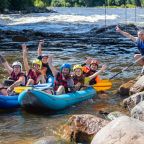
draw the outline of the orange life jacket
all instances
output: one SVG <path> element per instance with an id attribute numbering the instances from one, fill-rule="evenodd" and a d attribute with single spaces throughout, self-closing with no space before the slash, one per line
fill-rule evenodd
<path id="1" fill-rule="evenodd" d="M 88 66 L 83 66 L 83 71 L 86 77 L 87 77 L 94 74 L 95 72 L 91 70 L 90 69 Z M 101 81 L 100 76 L 97 75 L 94 79 L 91 80 L 89 84 L 92 85 L 97 83 Z"/>

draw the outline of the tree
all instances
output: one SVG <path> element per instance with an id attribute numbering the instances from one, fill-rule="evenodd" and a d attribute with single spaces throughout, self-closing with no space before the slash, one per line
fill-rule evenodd
<path id="1" fill-rule="evenodd" d="M 135 2 L 136 6 L 141 7 L 142 7 L 142 5 L 141 0 L 135 0 Z"/>
<path id="2" fill-rule="evenodd" d="M 9 1 L 7 0 L 0 0 L 0 11 L 2 12 L 6 9 L 7 9 L 9 5 Z"/>

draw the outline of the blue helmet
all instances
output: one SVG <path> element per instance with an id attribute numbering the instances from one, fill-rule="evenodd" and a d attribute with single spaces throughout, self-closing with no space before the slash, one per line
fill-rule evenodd
<path id="1" fill-rule="evenodd" d="M 64 64 L 60 67 L 60 69 L 61 73 L 63 68 L 68 68 L 70 72 L 71 68 L 71 65 L 66 63 Z"/>

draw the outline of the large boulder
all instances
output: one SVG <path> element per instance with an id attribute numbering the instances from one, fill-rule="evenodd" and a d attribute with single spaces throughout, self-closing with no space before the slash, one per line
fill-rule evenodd
<path id="1" fill-rule="evenodd" d="M 128 81 L 128 82 L 121 85 L 118 90 L 119 94 L 123 96 L 129 96 L 130 89 L 134 84 L 136 81 L 137 80 L 132 80 Z"/>
<path id="2" fill-rule="evenodd" d="M 112 121 L 98 132 L 94 137 L 91 143 L 92 144 L 143 144 L 144 142 L 144 122 L 138 120 L 133 118 L 131 118 L 127 116 L 122 116 Z"/>
<path id="3" fill-rule="evenodd" d="M 141 102 L 137 105 L 131 110 L 131 115 L 132 117 L 140 120 L 144 122 L 144 101 Z"/>
<path id="4" fill-rule="evenodd" d="M 134 94 L 140 92 L 144 90 L 144 75 L 140 77 L 139 77 L 135 84 L 130 88 L 130 94 Z"/>
<path id="5" fill-rule="evenodd" d="M 123 104 L 125 108 L 128 108 L 130 110 L 134 107 L 140 102 L 144 100 L 144 92 L 141 92 L 134 94 L 131 96 L 123 100 Z"/>
<path id="6" fill-rule="evenodd" d="M 107 124 L 108 124 L 108 121 L 105 120 L 89 114 L 83 114 L 81 115 L 74 115 L 69 118 L 68 123 L 62 126 L 56 134 L 57 134 L 63 139 L 64 139 L 70 143 L 70 142 L 85 143 L 90 143 L 91 140 L 96 133 L 103 127 Z"/>

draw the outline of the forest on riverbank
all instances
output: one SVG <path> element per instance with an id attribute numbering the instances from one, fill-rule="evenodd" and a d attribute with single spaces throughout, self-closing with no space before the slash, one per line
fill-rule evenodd
<path id="1" fill-rule="evenodd" d="M 0 11 L 3 12 L 7 10 L 16 10 L 21 11 L 19 10 L 24 10 L 30 7 L 41 7 L 39 8 L 48 7 L 96 7 L 101 6 L 118 7 L 135 7 L 135 6 L 139 7 L 143 7 L 144 5 L 144 0 L 0 0 Z"/>

